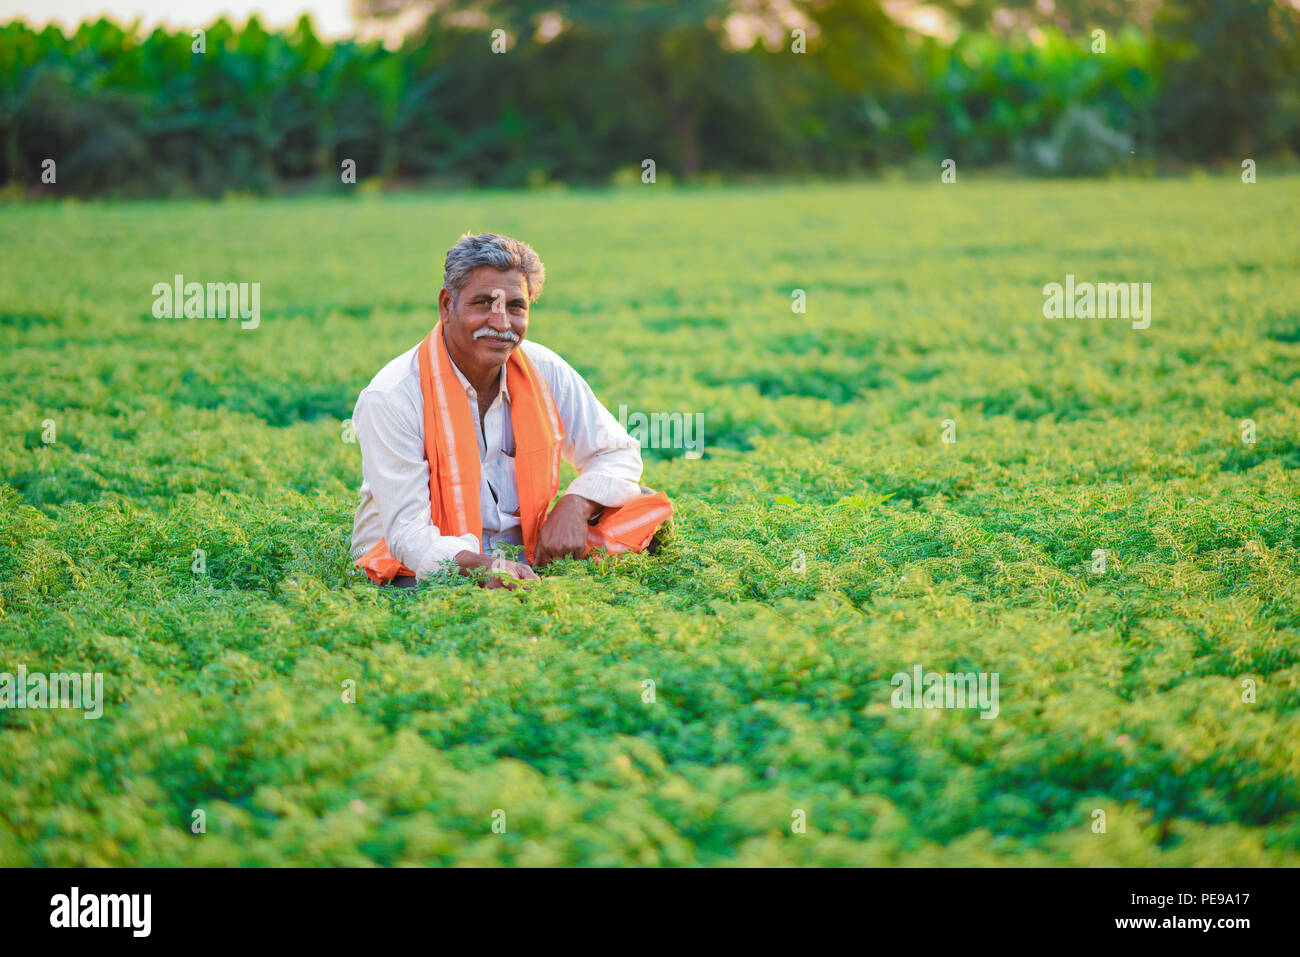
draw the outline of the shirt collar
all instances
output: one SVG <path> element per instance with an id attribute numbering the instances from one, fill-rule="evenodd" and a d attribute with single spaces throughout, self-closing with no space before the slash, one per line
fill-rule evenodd
<path id="1" fill-rule="evenodd" d="M 506 403 L 510 403 L 510 396 L 508 388 L 506 370 L 506 363 L 503 363 L 500 370 L 499 389 L 501 395 Z M 468 380 L 448 353 L 448 358 L 455 374 L 461 384 L 466 390 L 467 394 L 472 387 Z M 445 346 L 445 330 L 444 332 L 444 348 Z"/>

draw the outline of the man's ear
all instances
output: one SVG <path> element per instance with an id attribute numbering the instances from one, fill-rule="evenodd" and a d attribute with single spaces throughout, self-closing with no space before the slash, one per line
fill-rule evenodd
<path id="1" fill-rule="evenodd" d="M 445 287 L 440 289 L 438 297 L 438 307 L 440 320 L 446 322 L 450 320 L 451 316 L 451 292 Z"/>

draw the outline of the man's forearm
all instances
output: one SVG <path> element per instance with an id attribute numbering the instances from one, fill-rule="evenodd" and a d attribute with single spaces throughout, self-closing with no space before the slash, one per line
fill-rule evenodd
<path id="1" fill-rule="evenodd" d="M 567 510 L 572 510 L 574 514 L 581 517 L 583 521 L 589 523 L 603 512 L 605 505 L 577 494 L 566 494 L 557 502 L 554 511 L 559 511 L 562 507 Z"/>

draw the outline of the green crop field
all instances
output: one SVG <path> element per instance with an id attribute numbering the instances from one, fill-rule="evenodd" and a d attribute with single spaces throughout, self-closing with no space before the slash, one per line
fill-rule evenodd
<path id="1" fill-rule="evenodd" d="M 1233 177 L 1141 182 L 977 182 L 511 193 L 499 192 L 124 204 L 57 203 L 0 207 L 0 672 L 102 672 L 103 714 L 32 708 L 0 710 L 0 863 L 14 865 L 927 865 L 1300 865 L 1300 178 L 1261 178 L 1250 186 Z M 678 509 L 673 535 L 661 552 L 562 565 L 526 593 L 431 582 L 414 591 L 379 590 L 353 571 L 347 552 L 361 459 L 344 423 L 369 377 L 432 327 L 443 254 L 463 230 L 508 232 L 535 245 L 549 271 L 528 335 L 564 355 L 612 411 L 703 413 L 705 455 L 647 447 L 644 484 L 668 491 Z M 193 282 L 260 282 L 261 321 L 154 317 L 152 287 L 179 274 Z M 1119 318 L 1045 318 L 1043 286 L 1073 281 L 1151 283 L 1150 328 Z M 998 674 L 998 710 L 893 707 L 893 675 L 924 672 Z"/>

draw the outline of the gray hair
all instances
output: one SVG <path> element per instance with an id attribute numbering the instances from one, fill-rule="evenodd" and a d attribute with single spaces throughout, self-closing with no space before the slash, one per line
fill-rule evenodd
<path id="1" fill-rule="evenodd" d="M 535 302 L 540 295 L 545 279 L 545 268 L 537 254 L 529 245 L 513 238 L 494 233 L 474 234 L 467 231 L 447 253 L 444 268 L 444 285 L 454 297 L 464 285 L 471 271 L 482 266 L 489 266 L 502 271 L 520 271 L 524 274 L 530 302 Z"/>

